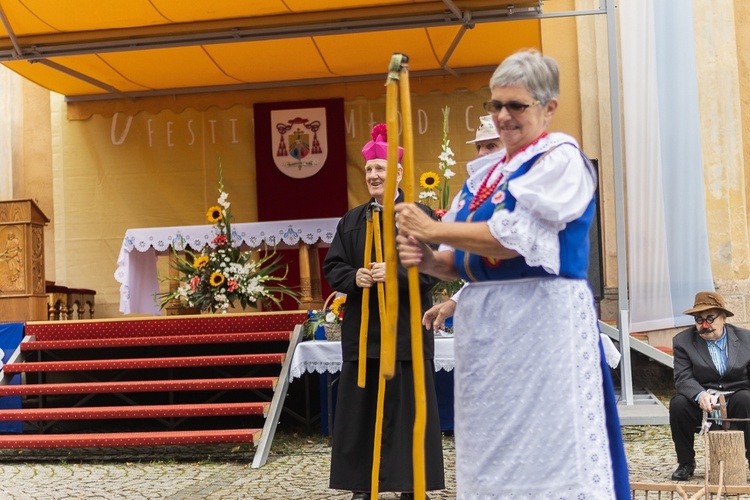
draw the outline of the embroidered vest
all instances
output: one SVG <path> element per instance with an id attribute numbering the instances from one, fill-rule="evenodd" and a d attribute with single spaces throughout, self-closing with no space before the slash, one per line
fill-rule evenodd
<path id="1" fill-rule="evenodd" d="M 484 281 L 507 280 L 535 277 L 554 276 L 539 266 L 533 267 L 528 265 L 523 256 L 501 261 L 456 249 L 454 257 L 457 270 L 463 279 L 469 281 Z M 583 215 L 577 219 L 567 223 L 565 228 L 558 233 L 560 252 L 560 265 L 559 276 L 578 279 L 587 279 L 589 248 L 589 228 L 593 219 L 595 207 L 595 197 L 592 198 Z M 498 185 L 494 193 L 472 213 L 469 209 L 473 196 L 465 183 L 460 195 L 461 204 L 456 216 L 456 222 L 473 222 L 488 221 L 496 210 L 515 211 L 516 200 L 508 189 L 508 182 L 523 175 L 546 153 L 542 152 L 531 158 Z M 581 153 L 584 161 L 588 163 L 588 159 Z"/>

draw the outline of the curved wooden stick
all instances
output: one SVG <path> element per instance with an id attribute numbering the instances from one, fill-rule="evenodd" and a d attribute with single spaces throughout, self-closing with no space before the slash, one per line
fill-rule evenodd
<path id="1" fill-rule="evenodd" d="M 366 370 L 367 346 L 369 315 L 370 288 L 363 288 L 362 293 L 361 316 L 359 340 L 358 369 L 358 387 L 365 388 Z M 371 261 L 373 232 L 373 225 L 372 216 L 368 211 L 366 226 L 366 234 L 364 256 L 364 267 L 368 267 Z"/>

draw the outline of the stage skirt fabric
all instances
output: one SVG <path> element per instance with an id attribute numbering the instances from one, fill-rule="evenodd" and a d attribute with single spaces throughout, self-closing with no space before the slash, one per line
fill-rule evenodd
<path id="1" fill-rule="evenodd" d="M 368 359 L 366 387 L 370 390 L 364 390 L 357 387 L 357 361 L 343 362 L 339 384 L 337 405 L 333 433 L 330 488 L 342 490 L 369 492 L 371 487 L 372 456 L 376 412 L 379 359 Z M 395 376 L 386 384 L 379 491 L 413 492 L 412 443 L 415 404 L 414 399 L 412 361 L 397 361 Z M 442 439 L 434 386 L 434 365 L 432 360 L 425 360 L 424 364 L 427 399 L 427 423 L 425 443 L 426 488 L 430 490 L 444 489 Z"/>
<path id="2" fill-rule="evenodd" d="M 494 282 L 473 283 L 464 290 L 456 314 L 455 424 L 457 499 L 511 498 L 602 499 L 617 498 L 608 432 L 599 333 L 592 294 L 586 281 L 554 277 Z M 616 454 L 615 464 L 624 467 L 624 455 Z"/>

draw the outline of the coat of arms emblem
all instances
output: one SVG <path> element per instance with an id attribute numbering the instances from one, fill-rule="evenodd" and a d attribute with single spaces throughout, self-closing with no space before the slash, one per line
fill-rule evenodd
<path id="1" fill-rule="evenodd" d="M 293 178 L 304 178 L 312 176 L 322 168 L 327 156 L 327 141 L 325 108 L 316 108 L 277 110 L 271 110 L 271 123 L 275 130 L 272 143 L 274 163 L 283 174 Z"/>

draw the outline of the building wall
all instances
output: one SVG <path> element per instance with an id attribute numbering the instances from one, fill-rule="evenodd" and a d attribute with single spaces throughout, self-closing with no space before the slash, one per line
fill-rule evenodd
<path id="1" fill-rule="evenodd" d="M 750 45 L 750 3 L 743 0 L 694 0 L 697 47 L 700 71 L 700 99 L 699 104 L 702 118 L 707 208 L 713 271 L 717 289 L 726 295 L 738 315 L 737 322 L 747 322 L 750 317 L 750 238 L 748 234 L 750 176 L 746 175 L 745 159 L 750 151 L 750 91 L 750 52 L 741 49 Z M 600 187 L 603 223 L 605 285 L 612 291 L 617 287 L 615 224 L 606 24 L 605 16 L 587 16 L 578 18 L 545 19 L 542 23 L 542 45 L 544 52 L 556 58 L 562 69 L 561 105 L 552 128 L 562 128 L 576 137 L 589 155 L 600 159 Z M 52 220 L 46 234 L 47 278 L 53 281 L 58 273 L 62 279 L 79 281 L 83 287 L 97 288 L 92 277 L 68 274 L 64 252 L 55 255 L 55 234 L 59 242 L 70 238 L 64 214 L 58 211 L 63 202 L 55 198 L 53 182 L 60 161 L 72 162 L 74 158 L 66 157 L 61 144 L 52 138 L 65 123 L 64 105 L 58 96 L 53 107 L 47 91 L 0 67 L 0 102 L 5 110 L 0 120 L 0 197 L 33 198 Z M 599 0 L 559 0 L 545 4 L 547 12 L 599 7 Z M 115 303 L 99 309 L 101 317 L 118 315 Z M 147 221 L 132 220 L 132 227 L 147 226 Z"/>
<path id="2" fill-rule="evenodd" d="M 45 229 L 45 264 L 47 279 L 54 281 L 55 269 L 52 155 L 50 92 L 26 80 L 4 67 L 0 66 L 0 101 L 3 111 L 0 121 L 0 199 L 33 199 L 51 222 Z"/>

